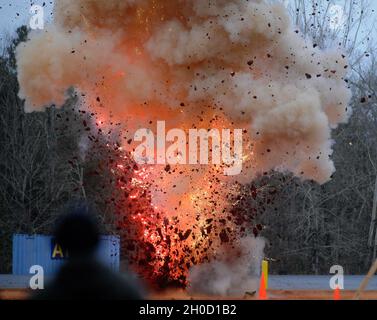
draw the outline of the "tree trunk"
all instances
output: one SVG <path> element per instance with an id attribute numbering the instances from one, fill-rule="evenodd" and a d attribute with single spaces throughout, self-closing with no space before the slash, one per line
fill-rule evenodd
<path id="1" fill-rule="evenodd" d="M 373 199 L 372 216 L 370 225 L 368 241 L 368 245 L 372 250 L 372 261 L 376 260 L 377 236 L 375 238 L 374 235 L 376 231 L 376 220 L 377 200 L 377 175 L 376 175 L 374 192 Z"/>

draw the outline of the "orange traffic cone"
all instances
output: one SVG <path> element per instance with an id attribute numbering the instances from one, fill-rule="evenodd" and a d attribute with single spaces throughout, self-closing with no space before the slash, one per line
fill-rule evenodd
<path id="1" fill-rule="evenodd" d="M 265 278 L 264 273 L 262 272 L 260 281 L 259 294 L 259 299 L 262 300 L 266 300 L 268 298 L 267 295 L 266 289 Z"/>
<path id="2" fill-rule="evenodd" d="M 337 285 L 334 291 L 334 300 L 341 300 L 340 291 L 339 285 L 338 287 Z"/>

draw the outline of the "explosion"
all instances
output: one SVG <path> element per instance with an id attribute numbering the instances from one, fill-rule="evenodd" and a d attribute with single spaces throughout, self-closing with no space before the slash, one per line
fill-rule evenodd
<path id="1" fill-rule="evenodd" d="M 80 97 L 81 105 L 106 123 L 111 120 L 122 124 L 123 138 L 121 145 L 124 162 L 114 164 L 112 170 L 125 199 L 117 205 L 123 209 L 120 226 L 128 231 L 125 241 L 131 260 L 145 277 L 154 281 L 173 282 L 185 286 L 188 272 L 192 266 L 223 258 L 231 252 L 245 252 L 245 237 L 256 230 L 251 218 L 241 217 L 234 209 L 241 184 L 250 182 L 261 173 L 273 170 L 292 173 L 297 177 L 323 183 L 329 180 L 335 169 L 331 157 L 332 151 L 331 130 L 348 120 L 350 113 L 348 106 L 350 94 L 344 79 L 347 69 L 347 58 L 338 50 L 322 50 L 301 36 L 292 24 L 284 6 L 278 2 L 263 0 L 61 0 L 55 3 L 54 22 L 42 31 L 32 31 L 27 42 L 20 44 L 17 50 L 18 74 L 21 98 L 25 100 L 26 112 L 42 111 L 51 104 L 63 105 L 68 89 L 73 87 Z M 166 121 L 166 130 L 177 128 L 187 131 L 194 129 L 243 129 L 243 169 L 240 175 L 224 177 L 222 165 L 135 165 L 130 159 L 138 146 L 132 134 L 142 127 L 153 131 L 160 120 Z"/>

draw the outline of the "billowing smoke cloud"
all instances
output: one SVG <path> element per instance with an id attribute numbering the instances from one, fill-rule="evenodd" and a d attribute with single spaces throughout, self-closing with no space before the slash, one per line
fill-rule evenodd
<path id="1" fill-rule="evenodd" d="M 285 8 L 281 4 L 268 1 L 181 0 L 151 1 L 90 1 L 64 0 L 55 2 L 55 23 L 42 32 L 32 32 L 29 41 L 18 48 L 17 55 L 21 97 L 26 99 L 26 111 L 37 111 L 52 103 L 63 104 L 67 87 L 73 86 L 87 94 L 86 101 L 91 107 L 122 119 L 129 117 L 142 126 L 142 118 L 164 117 L 170 119 L 172 127 L 178 123 L 196 123 L 198 115 L 203 114 L 203 107 L 211 106 L 210 118 L 215 112 L 222 114 L 237 127 L 246 128 L 251 139 L 253 156 L 244 173 L 250 178 L 257 173 L 271 169 L 289 170 L 298 176 L 324 183 L 335 170 L 330 157 L 332 152 L 330 130 L 348 119 L 347 105 L 350 94 L 344 82 L 347 62 L 340 52 L 334 51 L 323 52 L 301 37 L 292 26 Z"/>
<path id="2" fill-rule="evenodd" d="M 219 252 L 216 260 L 211 262 L 198 265 L 191 268 L 189 276 L 189 291 L 194 294 L 199 293 L 210 295 L 233 296 L 241 297 L 247 292 L 253 292 L 258 288 L 260 277 L 260 266 L 262 261 L 265 242 L 263 238 L 246 237 L 242 238 L 237 249 L 230 249 L 225 247 Z"/>
<path id="3" fill-rule="evenodd" d="M 50 103 L 63 104 L 67 87 L 74 86 L 86 94 L 86 104 L 104 114 L 110 114 L 121 119 L 133 118 L 139 126 L 144 126 L 152 119 L 171 119 L 171 126 L 184 123 L 190 126 L 198 121 L 198 117 L 207 118 L 222 114 L 235 127 L 245 128 L 249 134 L 252 147 L 246 153 L 253 153 L 243 175 L 247 181 L 257 173 L 271 169 L 288 170 L 298 176 L 324 183 L 335 170 L 330 157 L 332 153 L 331 129 L 348 120 L 349 113 L 347 109 L 350 93 L 344 82 L 347 64 L 345 57 L 336 50 L 322 51 L 303 39 L 292 25 L 283 4 L 259 0 L 250 1 L 206 0 L 125 1 L 115 0 L 105 1 L 64 0 L 55 2 L 55 23 L 42 32 L 32 32 L 30 40 L 19 47 L 17 54 L 21 98 L 26 99 L 26 111 L 41 110 Z"/>
<path id="4" fill-rule="evenodd" d="M 193 221 L 203 228 L 206 220 L 225 213 L 227 206 L 225 194 L 230 190 L 228 184 L 236 180 L 242 183 L 249 182 L 258 174 L 272 169 L 291 172 L 302 179 L 312 179 L 320 183 L 328 181 L 335 169 L 331 159 L 332 149 L 331 130 L 348 120 L 350 92 L 344 80 L 347 69 L 347 59 L 337 50 L 323 51 L 302 37 L 292 24 L 285 8 L 281 3 L 264 0 L 97 0 L 58 0 L 55 6 L 54 23 L 42 31 L 31 31 L 30 40 L 18 47 L 17 54 L 20 97 L 24 99 L 26 111 L 41 111 L 52 103 L 60 105 L 64 102 L 66 90 L 72 86 L 81 93 L 82 103 L 105 119 L 111 118 L 123 123 L 129 132 L 141 127 L 156 128 L 156 121 L 165 120 L 169 128 L 239 128 L 244 130 L 244 165 L 241 175 L 225 179 L 217 169 L 210 166 L 193 169 L 189 166 L 178 166 L 173 173 L 158 166 L 150 170 L 150 181 L 155 181 L 153 203 L 172 215 L 178 214 L 182 222 L 190 225 Z M 215 274 L 222 278 L 222 270 L 234 270 L 235 266 L 227 266 L 218 261 Z M 241 279 L 225 278 L 230 284 L 242 280 L 246 273 L 240 271 Z M 226 284 L 213 291 L 224 293 Z M 192 236 L 196 242 L 199 236 L 193 229 Z M 200 272 L 193 270 L 193 280 Z M 134 144 L 124 146 L 134 148 Z"/>

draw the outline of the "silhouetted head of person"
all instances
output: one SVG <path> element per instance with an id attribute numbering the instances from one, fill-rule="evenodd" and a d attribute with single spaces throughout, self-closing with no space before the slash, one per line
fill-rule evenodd
<path id="1" fill-rule="evenodd" d="M 69 210 L 69 212 L 62 216 L 57 222 L 55 233 L 56 240 L 66 251 L 67 249 L 71 258 L 93 254 L 99 243 L 99 231 L 95 220 L 92 213 L 91 213 L 86 205 L 81 205 Z"/>

